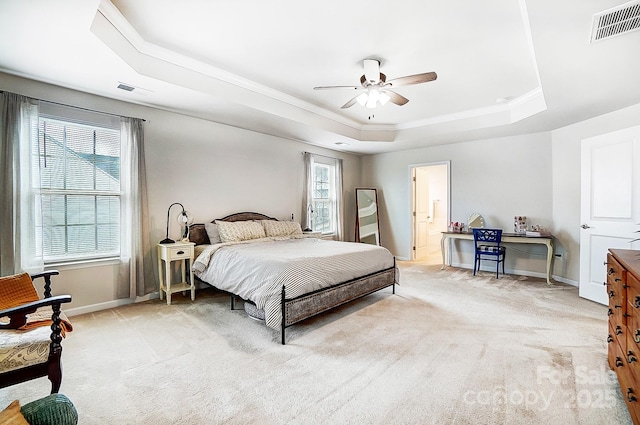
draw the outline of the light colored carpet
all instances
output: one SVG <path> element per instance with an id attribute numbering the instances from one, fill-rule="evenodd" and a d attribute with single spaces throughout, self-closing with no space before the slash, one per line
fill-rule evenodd
<path id="1" fill-rule="evenodd" d="M 576 288 L 560 284 L 548 287 L 542 279 L 506 275 L 497 280 L 487 271 L 474 278 L 470 270 L 401 263 L 401 285 L 393 296 L 390 288 L 288 329 L 286 347 L 279 344 L 279 334 L 246 316 L 242 310 L 230 311 L 228 297 L 212 289 L 198 291 L 195 303 L 177 294 L 171 307 L 158 300 L 71 318 L 75 329 L 64 342 L 64 376 L 61 391 L 73 401 L 79 412 L 81 424 L 551 424 L 631 424 L 615 375 L 607 368 L 607 308 L 579 298 Z M 49 381 L 43 378 L 0 390 L 0 408 L 17 398 L 26 403 L 49 393 Z"/>

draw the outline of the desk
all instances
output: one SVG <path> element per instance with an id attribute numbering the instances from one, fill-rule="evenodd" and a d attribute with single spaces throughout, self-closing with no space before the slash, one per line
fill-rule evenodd
<path id="1" fill-rule="evenodd" d="M 547 249 L 546 276 L 547 284 L 551 284 L 550 278 L 553 255 L 553 236 L 533 237 L 527 237 L 523 235 L 512 233 L 502 233 L 502 243 L 531 244 L 538 244 L 545 245 Z M 449 239 L 461 239 L 473 241 L 473 233 L 465 232 L 461 233 L 449 232 L 442 232 L 441 249 L 443 264 L 442 269 L 444 269 L 446 265 L 445 258 L 445 241 Z"/>

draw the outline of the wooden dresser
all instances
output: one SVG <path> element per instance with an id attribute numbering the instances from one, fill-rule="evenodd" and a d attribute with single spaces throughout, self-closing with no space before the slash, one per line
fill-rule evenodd
<path id="1" fill-rule="evenodd" d="M 610 249 L 607 255 L 607 291 L 609 298 L 608 360 L 610 368 L 616 372 L 620 386 L 634 424 L 640 425 L 640 251 L 634 250 Z"/>

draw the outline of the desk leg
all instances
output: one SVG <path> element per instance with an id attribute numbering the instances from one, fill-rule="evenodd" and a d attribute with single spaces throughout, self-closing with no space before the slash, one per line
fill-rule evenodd
<path id="1" fill-rule="evenodd" d="M 550 239 L 547 244 L 546 242 L 547 248 L 547 276 L 546 274 L 547 280 L 547 284 L 551 286 L 550 274 L 551 276 L 551 266 L 553 258 L 553 247 L 552 242 Z"/>
<path id="2" fill-rule="evenodd" d="M 442 236 L 441 243 L 442 265 L 441 270 L 444 270 L 445 268 L 445 241 L 446 237 L 444 233 Z"/>

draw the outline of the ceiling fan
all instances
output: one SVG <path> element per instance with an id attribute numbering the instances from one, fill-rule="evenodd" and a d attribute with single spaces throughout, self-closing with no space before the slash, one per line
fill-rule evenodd
<path id="1" fill-rule="evenodd" d="M 360 78 L 361 86 L 324 86 L 314 87 L 314 90 L 341 89 L 348 89 L 362 92 L 351 99 L 340 108 L 344 109 L 348 108 L 358 103 L 369 108 L 375 108 L 378 104 L 383 105 L 390 101 L 395 104 L 401 106 L 407 103 L 409 99 L 389 89 L 398 87 L 423 83 L 436 80 L 437 76 L 436 72 L 430 72 L 406 76 L 387 81 L 386 75 L 380 72 L 380 62 L 375 59 L 363 59 L 364 74 Z"/>

